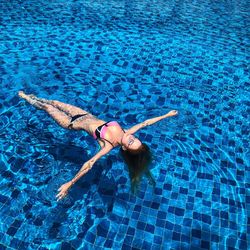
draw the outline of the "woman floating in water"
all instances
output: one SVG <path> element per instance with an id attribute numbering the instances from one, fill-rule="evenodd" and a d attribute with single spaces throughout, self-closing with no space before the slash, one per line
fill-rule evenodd
<path id="1" fill-rule="evenodd" d="M 155 182 L 148 168 L 151 161 L 151 156 L 150 151 L 147 145 L 143 143 L 137 138 L 133 134 L 142 128 L 153 124 L 165 118 L 177 115 L 177 111 L 173 110 L 164 115 L 147 120 L 132 127 L 126 130 L 121 127 L 118 122 L 114 121 L 105 122 L 105 121 L 99 119 L 90 113 L 75 106 L 54 100 L 50 100 L 39 98 L 34 95 L 26 95 L 23 91 L 19 91 L 18 95 L 37 108 L 45 111 L 63 128 L 75 130 L 83 130 L 90 134 L 97 140 L 101 147 L 100 151 L 88 161 L 84 163 L 82 167 L 72 180 L 64 184 L 58 189 L 57 200 L 64 198 L 67 194 L 69 189 L 85 174 L 92 168 L 95 162 L 114 148 L 121 145 L 121 153 L 129 169 L 133 192 L 135 187 L 138 183 L 141 175 L 144 171 L 149 178 L 154 184 Z"/>

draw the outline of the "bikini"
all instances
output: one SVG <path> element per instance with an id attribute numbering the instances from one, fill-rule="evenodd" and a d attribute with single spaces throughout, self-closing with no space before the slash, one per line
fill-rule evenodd
<path id="1" fill-rule="evenodd" d="M 72 117 L 69 125 L 68 126 L 69 129 L 72 129 L 73 127 L 73 122 L 77 119 L 88 114 L 88 113 L 84 114 L 79 114 Z"/>
<path id="2" fill-rule="evenodd" d="M 106 141 L 112 145 L 112 147 L 114 147 L 113 143 L 106 139 L 105 138 L 105 134 L 107 130 L 108 127 L 111 126 L 121 126 L 115 121 L 110 121 L 108 122 L 107 122 L 98 127 L 97 128 L 94 133 L 93 135 L 96 140 L 101 139 Z M 125 132 L 123 129 L 122 130 Z"/>
<path id="3" fill-rule="evenodd" d="M 106 141 L 112 145 L 112 147 L 114 147 L 113 143 L 106 139 L 105 138 L 105 134 L 109 126 L 121 126 L 115 121 L 110 121 L 103 124 L 98 127 L 97 128 L 94 133 L 93 136 L 96 140 L 101 139 Z M 75 120 L 88 114 L 87 112 L 86 114 L 82 114 L 76 115 L 72 117 L 69 125 L 68 126 L 69 129 L 72 129 L 73 127 L 73 123 Z M 123 132 L 126 132 L 123 130 L 122 128 Z"/>

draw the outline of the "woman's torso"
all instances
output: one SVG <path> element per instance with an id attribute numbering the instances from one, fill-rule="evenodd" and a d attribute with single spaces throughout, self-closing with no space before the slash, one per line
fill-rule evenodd
<path id="1" fill-rule="evenodd" d="M 78 129 L 82 129 L 84 130 L 94 137 L 95 139 L 107 141 L 111 143 L 113 147 L 118 146 L 121 139 L 125 131 L 123 130 L 119 124 L 115 121 L 108 122 L 108 123 L 103 120 L 101 120 L 90 114 L 91 115 L 86 116 L 83 120 L 77 122 L 77 125 L 76 123 Z M 99 128 L 99 130 L 101 125 L 102 127 L 100 133 L 100 138 L 96 138 L 96 134 L 95 133 L 98 128 Z M 106 124 L 106 126 L 102 126 L 102 125 Z"/>
<path id="2" fill-rule="evenodd" d="M 113 147 L 114 147 L 118 146 L 125 131 L 124 131 L 118 123 L 119 122 L 113 121 L 106 122 L 102 121 L 104 122 L 96 128 L 93 135 L 95 139 L 99 140 L 100 141 L 105 144 L 106 142 L 112 146 Z"/>

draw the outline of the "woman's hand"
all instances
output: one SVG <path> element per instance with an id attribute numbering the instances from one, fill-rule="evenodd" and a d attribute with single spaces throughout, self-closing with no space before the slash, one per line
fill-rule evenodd
<path id="1" fill-rule="evenodd" d="M 65 197 L 68 193 L 68 191 L 71 187 L 72 186 L 72 182 L 70 182 L 72 181 L 68 182 L 62 185 L 58 190 L 59 191 L 61 191 L 56 195 L 57 201 L 58 201 Z"/>
<path id="2" fill-rule="evenodd" d="M 176 110 L 172 110 L 166 114 L 166 117 L 169 117 L 174 116 L 178 114 L 178 111 Z"/>

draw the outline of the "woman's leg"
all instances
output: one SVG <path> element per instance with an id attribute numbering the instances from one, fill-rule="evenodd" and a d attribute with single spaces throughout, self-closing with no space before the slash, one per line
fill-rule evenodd
<path id="1" fill-rule="evenodd" d="M 18 93 L 19 97 L 21 97 L 22 98 L 35 107 L 39 109 L 45 110 L 47 105 L 45 103 L 39 102 L 36 100 L 31 98 L 30 95 L 26 95 L 23 91 L 19 91 Z"/>
<path id="2" fill-rule="evenodd" d="M 69 126 L 71 119 L 71 117 L 70 117 L 63 112 L 59 110 L 51 105 L 47 104 L 48 106 L 46 110 L 45 110 L 58 124 L 62 127 L 66 129 L 71 129 L 67 126 Z"/>
<path id="3" fill-rule="evenodd" d="M 23 92 L 21 90 L 18 94 L 20 97 L 24 99 L 32 105 L 47 112 L 61 127 L 68 129 L 68 125 L 70 124 L 71 118 L 71 117 L 66 114 L 55 107 L 47 103 L 39 101 L 39 100 L 33 98 L 29 95 L 27 95 Z"/>
<path id="4" fill-rule="evenodd" d="M 83 114 L 88 114 L 90 113 L 78 107 L 68 104 L 55 100 L 48 100 L 43 98 L 39 98 L 34 95 L 30 95 L 31 98 L 41 102 L 44 103 L 46 103 L 52 105 L 56 108 L 59 109 L 67 114 L 72 117 L 76 115 Z"/>

